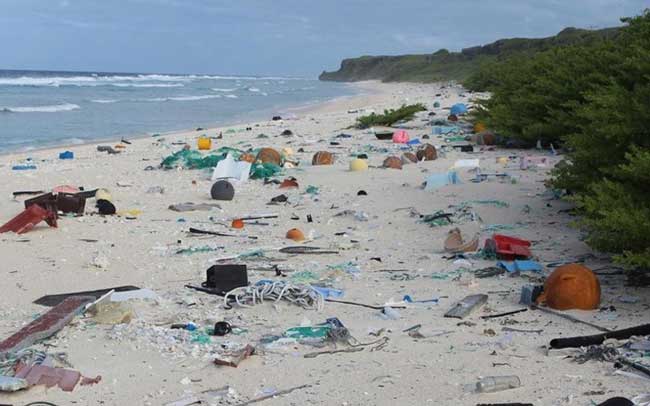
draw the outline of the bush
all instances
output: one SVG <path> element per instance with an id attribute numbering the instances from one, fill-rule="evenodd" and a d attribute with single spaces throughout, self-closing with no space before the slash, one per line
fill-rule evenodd
<path id="1" fill-rule="evenodd" d="M 615 253 L 617 261 L 633 269 L 650 270 L 650 35 L 650 13 L 646 12 L 641 16 L 624 20 L 628 25 L 623 32 L 615 52 L 617 58 L 610 68 L 609 83 L 590 92 L 587 97 L 587 102 L 577 108 L 579 130 L 567 137 L 567 144 L 573 150 L 568 156 L 569 165 L 556 171 L 555 185 L 576 191 L 575 199 L 584 215 L 580 223 L 588 232 L 587 242 L 595 248 Z"/>
<path id="2" fill-rule="evenodd" d="M 356 128 L 363 129 L 373 126 L 389 126 L 401 120 L 410 120 L 417 112 L 426 110 L 426 106 L 419 104 L 407 105 L 403 105 L 397 109 L 384 110 L 384 113 L 380 115 L 375 114 L 375 113 L 357 118 Z"/>
<path id="3" fill-rule="evenodd" d="M 507 138 L 517 138 L 533 146 L 537 140 L 562 144 L 568 152 L 565 161 L 554 170 L 552 182 L 555 187 L 569 190 L 582 215 L 578 222 L 587 232 L 587 243 L 597 249 L 613 253 L 617 261 L 632 269 L 650 270 L 650 11 L 645 11 L 641 16 L 621 20 L 626 23 L 617 36 L 583 44 L 551 49 L 529 58 L 515 58 L 482 66 L 468 83 L 476 89 L 484 87 L 492 93 L 491 99 L 480 101 L 475 117 L 486 122 L 488 126 Z"/>
<path id="4" fill-rule="evenodd" d="M 588 92 L 607 83 L 608 67 L 614 57 L 611 52 L 612 44 L 607 40 L 603 39 L 591 45 L 556 48 L 538 54 L 534 57 L 516 57 L 498 64 L 486 64 L 472 79 L 473 86 L 486 86 L 492 93 L 491 98 L 479 102 L 476 116 L 507 139 L 517 139 L 530 146 L 535 145 L 539 139 L 545 144 L 551 143 L 560 144 L 566 136 L 576 131 L 575 109 L 586 101 L 585 97 Z"/>

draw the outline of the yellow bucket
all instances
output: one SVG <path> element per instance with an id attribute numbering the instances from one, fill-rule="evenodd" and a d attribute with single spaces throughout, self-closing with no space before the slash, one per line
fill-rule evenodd
<path id="1" fill-rule="evenodd" d="M 201 150 L 210 150 L 211 148 L 212 140 L 209 138 L 205 137 L 201 137 L 199 138 L 198 139 L 198 149 Z"/>

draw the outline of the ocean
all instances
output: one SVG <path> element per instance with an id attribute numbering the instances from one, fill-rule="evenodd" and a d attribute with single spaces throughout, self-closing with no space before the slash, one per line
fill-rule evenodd
<path id="1" fill-rule="evenodd" d="M 142 136 L 201 127 L 215 127 L 247 120 L 270 119 L 272 115 L 281 114 L 291 108 L 354 94 L 354 90 L 345 84 L 298 78 L 208 75 L 143 74 L 84 72 L 65 72 L 0 70 L 0 152 L 22 151 L 58 145 L 77 144 L 109 138 Z"/>

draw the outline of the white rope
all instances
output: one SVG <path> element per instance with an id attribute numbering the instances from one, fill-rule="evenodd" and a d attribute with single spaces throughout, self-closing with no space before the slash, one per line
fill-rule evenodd
<path id="1" fill-rule="evenodd" d="M 232 296 L 239 307 L 251 307 L 266 300 L 271 300 L 277 303 L 282 299 L 307 309 L 314 309 L 321 311 L 324 307 L 324 297 L 319 291 L 308 285 L 296 285 L 281 281 L 277 281 L 263 280 L 251 286 L 236 288 L 226 293 L 224 297 L 224 303 L 227 308 L 229 299 Z"/>

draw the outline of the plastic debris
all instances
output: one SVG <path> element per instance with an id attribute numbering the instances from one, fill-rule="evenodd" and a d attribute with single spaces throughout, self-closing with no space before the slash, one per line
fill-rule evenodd
<path id="1" fill-rule="evenodd" d="M 461 183 L 460 179 L 456 171 L 451 171 L 441 174 L 433 174 L 427 177 L 426 181 L 425 190 L 429 191 L 431 190 L 435 190 L 443 186 L 457 184 Z"/>

